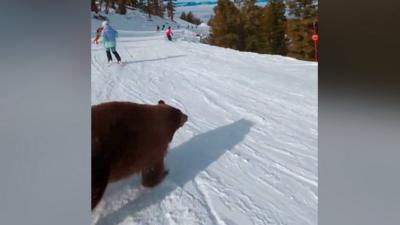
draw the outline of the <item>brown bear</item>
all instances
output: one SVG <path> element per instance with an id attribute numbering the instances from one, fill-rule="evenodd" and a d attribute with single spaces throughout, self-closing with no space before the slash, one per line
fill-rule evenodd
<path id="1" fill-rule="evenodd" d="M 141 182 L 144 187 L 152 187 L 160 183 L 168 173 L 164 168 L 164 157 L 175 132 L 187 121 L 188 117 L 178 109 L 168 105 L 164 101 L 160 100 L 157 105 L 140 104 L 129 102 L 110 102 L 92 106 L 91 112 L 92 118 L 91 132 L 92 150 L 92 210 L 94 209 L 102 197 L 108 183 L 117 181 L 127 177 L 137 172 L 141 172 Z"/>

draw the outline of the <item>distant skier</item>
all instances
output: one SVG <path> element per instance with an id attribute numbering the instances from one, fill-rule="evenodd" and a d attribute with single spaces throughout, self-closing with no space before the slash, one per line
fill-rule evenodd
<path id="1" fill-rule="evenodd" d="M 166 31 L 167 32 L 165 32 L 167 37 L 169 41 L 172 41 L 172 35 L 173 35 L 171 27 L 169 26 Z"/>
<path id="2" fill-rule="evenodd" d="M 163 31 L 165 28 L 165 24 L 163 24 L 162 29 Z"/>
<path id="3" fill-rule="evenodd" d="M 157 32 L 161 29 L 160 28 L 158 24 L 156 28 Z"/>
<path id="4" fill-rule="evenodd" d="M 112 62 L 112 57 L 111 52 L 113 53 L 119 63 L 121 63 L 121 59 L 117 51 L 116 50 L 116 39 L 118 36 L 118 32 L 111 27 L 108 23 L 108 21 L 103 21 L 102 25 L 103 29 L 101 33 L 102 42 L 106 50 L 107 58 L 109 63 Z"/>
<path id="5" fill-rule="evenodd" d="M 94 43 L 99 44 L 99 40 L 101 36 L 102 30 L 103 32 L 103 28 L 101 25 L 96 31 L 95 37 L 93 41 Z"/>

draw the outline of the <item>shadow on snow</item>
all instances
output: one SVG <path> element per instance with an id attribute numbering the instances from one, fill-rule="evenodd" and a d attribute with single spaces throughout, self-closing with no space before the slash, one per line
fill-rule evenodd
<path id="1" fill-rule="evenodd" d="M 139 60 L 131 61 L 127 61 L 123 63 L 125 64 L 132 64 L 136 63 L 149 62 L 159 61 L 171 59 L 176 58 L 184 57 L 187 55 L 176 55 L 174 56 L 169 56 L 161 58 L 151 59 Z"/>
<path id="2" fill-rule="evenodd" d="M 169 170 L 169 174 L 160 185 L 144 192 L 135 199 L 129 202 L 118 210 L 102 218 L 96 223 L 97 225 L 116 224 L 122 222 L 125 218 L 134 216 L 135 213 L 151 205 L 159 203 L 167 196 L 177 188 L 181 188 L 187 183 L 193 181 L 198 174 L 208 168 L 208 166 L 219 159 L 224 153 L 231 150 L 239 143 L 243 141 L 253 125 L 253 123 L 244 119 L 235 122 L 195 136 L 188 141 L 175 148 L 170 150 L 166 158 L 166 165 Z M 138 185 L 139 179 L 134 179 L 129 185 Z M 113 193 L 119 190 L 112 190 Z"/>

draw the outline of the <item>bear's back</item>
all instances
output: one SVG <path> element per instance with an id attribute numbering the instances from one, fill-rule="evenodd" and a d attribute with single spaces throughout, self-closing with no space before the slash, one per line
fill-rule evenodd
<path id="1" fill-rule="evenodd" d="M 169 114 L 166 109 L 156 105 L 151 105 L 139 104 L 128 102 L 111 102 L 98 105 L 92 107 L 92 157 L 104 158 L 111 168 L 110 181 L 121 179 L 139 170 L 144 167 L 155 159 L 164 157 L 164 151 L 167 147 L 170 140 L 169 127 L 166 127 L 168 118 L 165 114 Z"/>

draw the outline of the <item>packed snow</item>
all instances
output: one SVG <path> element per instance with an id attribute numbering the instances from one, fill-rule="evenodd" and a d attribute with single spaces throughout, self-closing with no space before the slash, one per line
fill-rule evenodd
<path id="1" fill-rule="evenodd" d="M 103 198 L 98 206 L 92 213 L 92 224 L 103 225 L 118 224 L 125 225 L 138 224 L 163 225 L 182 224 L 186 225 L 199 224 L 238 225 L 254 224 L 295 225 L 317 225 L 318 182 L 317 137 L 317 64 L 285 57 L 237 51 L 199 43 L 196 31 L 183 29 L 187 24 L 179 20 L 174 25 L 174 39 L 171 43 L 166 39 L 163 32 L 156 32 L 155 27 L 169 20 L 154 17 L 149 22 L 147 16 L 137 11 L 130 11 L 127 16 L 110 15 L 110 24 L 120 32 L 117 48 L 124 64 L 107 64 L 105 51 L 101 45 L 92 44 L 92 104 L 111 101 L 131 101 L 139 103 L 155 104 L 161 99 L 180 109 L 189 116 L 188 122 L 175 134 L 166 159 L 169 174 L 161 184 L 154 188 L 145 188 L 140 185 L 140 175 L 135 175 L 125 180 L 109 185 Z M 93 33 L 102 21 L 92 19 L 92 29 Z M 181 28 L 177 30 L 177 23 Z"/>

